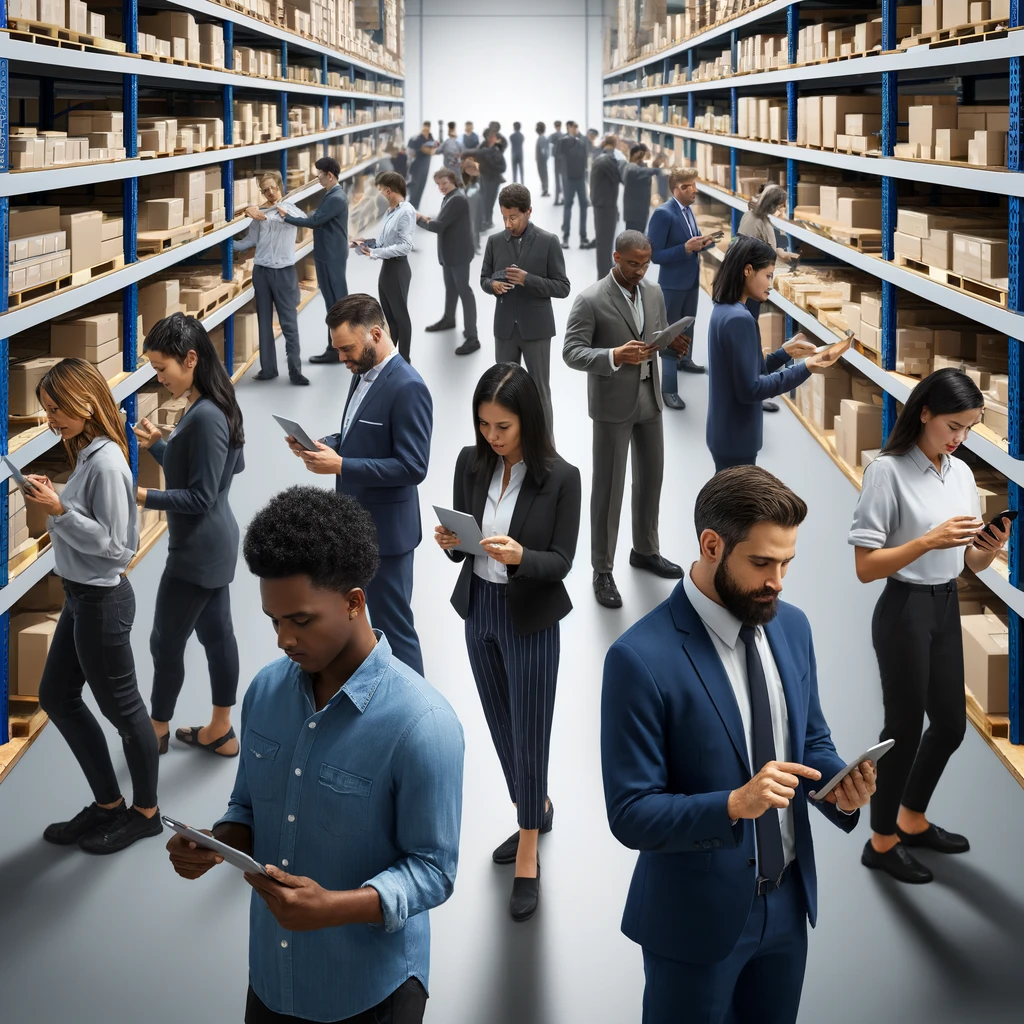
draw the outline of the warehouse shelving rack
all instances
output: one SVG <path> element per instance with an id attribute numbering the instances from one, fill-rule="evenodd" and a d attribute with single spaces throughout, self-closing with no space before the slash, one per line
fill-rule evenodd
<path id="1" fill-rule="evenodd" d="M 7 34 L 6 5 L 0 0 L 0 375 L 0 451 L 21 469 L 53 448 L 59 440 L 44 428 L 10 453 L 8 426 L 8 339 L 19 332 L 47 322 L 98 299 L 121 292 L 123 305 L 123 374 L 112 383 L 113 394 L 131 424 L 137 416 L 136 393 L 155 377 L 148 363 L 138 366 L 140 340 L 137 329 L 138 284 L 219 244 L 224 279 L 233 279 L 233 237 L 247 229 L 245 217 L 235 217 L 233 194 L 235 161 L 277 153 L 283 178 L 287 179 L 287 154 L 292 147 L 327 144 L 346 136 L 371 134 L 376 145 L 379 132 L 401 126 L 405 118 L 390 118 L 289 137 L 287 116 L 289 95 L 301 102 L 322 101 L 325 126 L 330 104 L 346 100 L 352 122 L 359 102 L 392 106 L 404 104 L 404 96 L 377 90 L 383 82 L 402 87 L 402 75 L 208 0 L 169 1 L 170 5 L 223 24 L 227 68 L 223 71 L 149 60 L 138 57 L 138 0 L 122 0 L 122 33 L 126 54 L 63 48 L 12 38 Z M 83 284 L 12 309 L 8 307 L 8 215 L 10 199 L 109 181 L 123 182 L 124 266 Z M 11 69 L 52 81 L 56 62 L 62 70 L 79 76 L 94 74 L 121 79 L 127 159 L 109 163 L 82 164 L 31 171 L 9 170 L 9 102 Z M 140 260 L 136 249 L 139 177 L 220 164 L 228 223 L 190 242 Z M 140 160 L 136 146 L 140 82 L 151 85 L 220 87 L 224 108 L 224 149 Z M 53 553 L 49 547 L 9 580 L 6 555 L 0 567 L 0 752 L 8 737 L 10 609 L 54 568 Z M 277 94 L 283 137 L 275 141 L 243 146 L 232 145 L 232 112 L 235 89 Z M 280 49 L 282 79 L 237 74 L 231 67 L 235 27 L 258 39 L 257 46 Z M 203 320 L 205 328 L 224 327 L 225 362 L 230 374 L 234 368 L 233 315 L 254 298 L 251 284 Z M 322 85 L 287 80 L 288 55 L 319 60 Z M 8 469 L 0 468 L 0 552 L 8 549 Z M 326 85 L 329 70 L 369 82 L 372 91 L 335 89 Z M 341 172 L 343 182 L 373 167 L 381 157 L 375 156 Z M 322 190 L 317 182 L 288 195 L 290 201 L 299 202 Z M 133 475 L 138 473 L 138 451 L 133 432 L 127 431 Z M 10 758 L 0 758 L 0 780 L 24 751 L 20 747 Z M 296 263 L 312 251 L 312 242 L 296 249 Z"/>
<path id="2" fill-rule="evenodd" d="M 844 358 L 883 389 L 883 438 L 895 422 L 897 402 L 905 400 L 915 380 L 895 374 L 897 289 L 905 289 L 1009 337 L 1009 436 L 1006 444 L 982 427 L 968 440 L 967 448 L 1009 479 L 1010 506 L 1018 510 L 1023 486 L 1021 356 L 1024 343 L 1024 195 L 1021 70 L 1024 53 L 1024 0 L 1012 0 L 1006 36 L 945 46 L 918 45 L 897 51 L 896 0 L 881 0 L 882 52 L 823 63 L 796 65 L 801 0 L 774 0 L 655 54 L 606 72 L 604 104 L 622 107 L 636 102 L 634 119 L 605 114 L 607 130 L 630 129 L 651 134 L 655 142 L 668 135 L 730 149 L 730 190 L 700 181 L 697 188 L 709 198 L 732 208 L 733 232 L 748 201 L 737 194 L 738 152 L 752 152 L 785 161 L 789 200 L 786 218 L 772 218 L 776 229 L 878 279 L 882 296 L 881 366 L 852 349 Z M 1009 240 L 1008 304 L 1006 309 L 899 267 L 892 260 L 897 207 L 897 180 L 955 187 L 1007 197 Z M 1006 171 L 895 158 L 899 75 L 912 79 L 926 78 L 929 70 L 947 71 L 953 62 L 959 74 L 989 72 L 993 66 L 1007 69 L 1009 83 L 1008 167 Z M 862 254 L 793 221 L 799 162 L 880 177 L 883 218 L 881 256 Z M 882 99 L 881 157 L 859 156 L 797 146 L 797 102 L 801 83 L 880 86 Z M 704 80 L 681 80 L 667 84 L 674 66 L 685 53 L 688 79 L 692 79 L 697 47 L 714 40 L 729 38 L 735 71 L 739 30 L 784 15 L 790 64 L 781 68 Z M 1022 546 L 1017 529 L 1011 539 L 1006 576 L 996 564 L 980 577 L 1006 603 L 1009 609 L 1010 744 L 1024 745 L 1024 591 L 1022 587 Z M 766 86 L 784 87 L 788 106 L 787 143 L 767 143 L 736 137 L 739 91 Z M 728 93 L 732 134 L 720 134 L 642 120 L 642 103 L 662 99 L 661 121 L 667 122 L 671 98 L 685 98 L 688 125 L 694 125 L 695 100 L 704 92 Z M 793 333 L 795 323 L 826 341 L 837 340 L 831 329 L 775 292 L 770 300 L 787 315 L 787 333 Z M 1023 759 L 998 751 L 1024 785 Z M 645 77 L 662 73 L 662 86 L 645 87 Z M 693 161 L 696 151 L 691 144 L 686 155 Z"/>

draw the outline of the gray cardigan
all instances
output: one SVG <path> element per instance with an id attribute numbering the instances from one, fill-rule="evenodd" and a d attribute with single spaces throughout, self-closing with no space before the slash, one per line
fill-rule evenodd
<path id="1" fill-rule="evenodd" d="M 210 589 L 227 586 L 234 578 L 239 542 L 239 529 L 227 499 L 233 476 L 244 469 L 243 449 L 230 447 L 227 419 L 219 407 L 207 398 L 200 398 L 187 411 L 167 441 L 158 441 L 149 450 L 164 470 L 167 490 L 147 490 L 145 508 L 167 511 L 169 542 L 166 575 Z"/>

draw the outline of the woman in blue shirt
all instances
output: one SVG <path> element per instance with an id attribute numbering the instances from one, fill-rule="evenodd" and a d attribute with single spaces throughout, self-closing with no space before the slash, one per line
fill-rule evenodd
<path id="1" fill-rule="evenodd" d="M 795 389 L 814 372 L 821 372 L 835 363 L 851 344 L 844 341 L 819 352 L 799 334 L 765 359 L 757 322 L 745 304 L 749 299 L 761 303 L 769 298 L 777 255 L 773 249 L 760 239 L 741 235 L 728 250 L 711 291 L 714 305 L 708 328 L 708 349 L 709 397 L 706 432 L 707 446 L 714 460 L 716 472 L 737 465 L 754 465 L 762 443 L 763 400 L 773 398 Z M 792 358 L 807 357 L 792 367 L 784 365 Z"/>
<path id="2" fill-rule="evenodd" d="M 158 590 L 150 644 L 154 665 L 151 713 L 161 755 L 168 750 L 170 723 L 184 679 L 184 650 L 194 631 L 207 653 L 214 707 L 209 725 L 177 729 L 176 739 L 193 747 L 224 756 L 235 757 L 240 749 L 230 720 L 239 677 L 238 651 L 231 618 L 229 586 L 234 577 L 240 532 L 227 499 L 233 477 L 244 469 L 242 417 L 230 379 L 200 321 L 178 312 L 158 323 L 146 337 L 144 348 L 161 384 L 176 398 L 188 397 L 188 410 L 165 442 L 159 429 L 144 417 L 134 429 L 141 447 L 147 448 L 164 470 L 166 490 L 137 488 L 138 505 L 167 512 L 169 537 L 168 560 Z"/>

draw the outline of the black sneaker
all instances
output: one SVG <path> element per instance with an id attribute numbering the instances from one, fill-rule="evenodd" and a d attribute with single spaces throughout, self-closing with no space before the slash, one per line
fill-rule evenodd
<path id="1" fill-rule="evenodd" d="M 95 854 L 108 854 L 120 852 L 141 839 L 160 835 L 164 831 L 158 810 L 150 819 L 133 808 L 127 810 L 123 804 L 119 809 L 118 820 L 83 837 L 78 844 L 84 852 Z"/>
<path id="2" fill-rule="evenodd" d="M 95 802 L 86 807 L 69 821 L 53 823 L 44 830 L 43 837 L 48 842 L 59 845 L 74 845 L 86 834 L 98 828 L 109 825 L 120 818 L 124 808 L 123 803 L 112 809 L 101 808 Z"/>

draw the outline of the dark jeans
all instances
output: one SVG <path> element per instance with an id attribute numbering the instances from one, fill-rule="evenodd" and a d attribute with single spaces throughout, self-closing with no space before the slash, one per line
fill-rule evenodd
<path id="1" fill-rule="evenodd" d="M 587 210 L 589 205 L 587 195 L 586 182 L 585 178 L 576 178 L 564 177 L 564 207 L 562 233 L 564 241 L 568 241 L 571 229 L 572 210 L 574 197 L 578 200 L 580 215 L 580 238 L 581 242 L 587 241 Z"/>
<path id="2" fill-rule="evenodd" d="M 372 626 L 382 631 L 388 639 L 394 656 L 418 673 L 423 675 L 423 658 L 411 606 L 414 578 L 414 550 L 402 554 L 380 557 L 378 571 L 365 588 L 366 597 Z"/>
<path id="3" fill-rule="evenodd" d="M 949 757 L 959 748 L 966 730 L 962 636 L 956 581 L 930 588 L 917 587 L 889 578 L 875 609 L 872 622 L 872 639 L 880 671 L 884 708 L 884 725 L 879 739 L 896 739 L 894 749 L 877 763 L 877 789 L 871 801 L 871 828 L 882 835 L 895 835 L 899 806 L 924 814 Z M 930 723 L 922 736 L 925 713 Z"/>
<path id="4" fill-rule="evenodd" d="M 428 179 L 430 160 L 427 158 L 421 161 L 414 161 L 409 173 L 408 190 L 408 200 L 414 208 L 419 208 Z"/>
<path id="5" fill-rule="evenodd" d="M 347 252 L 340 254 L 339 260 L 330 263 L 313 258 L 318 285 L 324 300 L 326 310 L 329 311 L 334 304 L 348 295 L 346 271 L 347 271 Z M 335 354 L 332 343 L 330 329 L 328 331 L 326 353 Z"/>
<path id="6" fill-rule="evenodd" d="M 462 300 L 464 323 L 467 339 L 477 338 L 477 314 L 475 297 L 470 282 L 470 263 L 456 266 L 444 265 L 442 269 L 445 288 L 445 307 L 443 319 L 449 322 L 454 322 L 458 299 Z"/>
<path id="7" fill-rule="evenodd" d="M 403 358 L 411 362 L 410 353 L 412 328 L 408 305 L 408 297 L 411 280 L 411 270 L 407 255 L 382 260 L 378 286 L 380 302 L 393 340 Z"/>
<path id="8" fill-rule="evenodd" d="M 518 154 L 513 154 L 511 161 L 513 182 L 523 183 L 524 179 L 524 166 L 523 153 Z"/>
<path id="9" fill-rule="evenodd" d="M 699 284 L 695 284 L 693 288 L 686 290 L 663 290 L 665 299 L 668 323 L 671 324 L 685 316 L 696 316 L 699 302 Z M 692 359 L 692 353 L 685 357 L 679 357 L 672 349 L 666 349 L 660 353 L 662 377 L 661 389 L 664 394 L 678 394 L 678 364 L 686 359 Z M 691 338 L 695 329 L 691 327 Z"/>
<path id="10" fill-rule="evenodd" d="M 134 591 L 125 577 L 114 587 L 89 586 L 64 580 L 65 605 L 56 627 L 39 688 L 40 706 L 64 737 L 83 770 L 97 803 L 110 804 L 120 799 L 121 791 L 109 754 L 108 744 L 99 723 L 81 697 L 87 681 L 103 716 L 114 725 L 120 735 L 133 786 L 133 804 L 145 808 L 157 806 L 158 751 L 156 738 L 137 684 L 130 638 L 136 607 Z"/>
<path id="11" fill-rule="evenodd" d="M 732 467 L 739 466 L 756 465 L 756 456 L 745 458 L 716 457 L 712 452 L 716 474 Z"/>
<path id="12" fill-rule="evenodd" d="M 563 195 L 565 182 L 564 167 L 564 161 L 559 158 L 555 158 L 554 163 L 555 195 L 555 202 L 559 201 Z"/>
<path id="13" fill-rule="evenodd" d="M 598 207 L 594 206 L 593 212 L 596 249 L 596 260 L 597 276 L 599 280 L 608 275 L 612 269 L 618 219 L 618 207 Z"/>
<path id="14" fill-rule="evenodd" d="M 269 376 L 278 374 L 276 342 L 273 326 L 273 318 L 275 308 L 285 343 L 286 360 L 289 374 L 293 378 L 301 373 L 301 356 L 296 312 L 300 299 L 300 291 L 295 267 L 271 268 L 256 265 L 253 269 L 253 285 L 258 322 L 260 363 L 261 374 Z"/>
<path id="15" fill-rule="evenodd" d="M 493 227 L 493 220 L 495 203 L 502 184 L 500 177 L 487 177 L 481 176 L 481 230 L 486 230 Z"/>
<path id="16" fill-rule="evenodd" d="M 154 667 L 151 713 L 155 720 L 168 723 L 173 716 L 177 699 L 184 681 L 184 654 L 189 637 L 195 632 L 206 653 L 212 692 L 212 704 L 216 707 L 229 707 L 235 705 L 239 673 L 239 655 L 231 617 L 229 586 L 210 589 L 170 576 L 165 572 L 159 584 L 150 644 Z"/>
<path id="17" fill-rule="evenodd" d="M 381 1003 L 352 1017 L 344 1018 L 345 1024 L 421 1024 L 428 996 L 418 978 L 411 977 Z M 305 1019 L 276 1013 L 265 1006 L 250 986 L 247 995 L 244 1024 L 303 1024 Z"/>
<path id="18" fill-rule="evenodd" d="M 541 184 L 542 193 L 546 193 L 549 191 L 548 160 L 537 159 L 537 169 Z"/>

